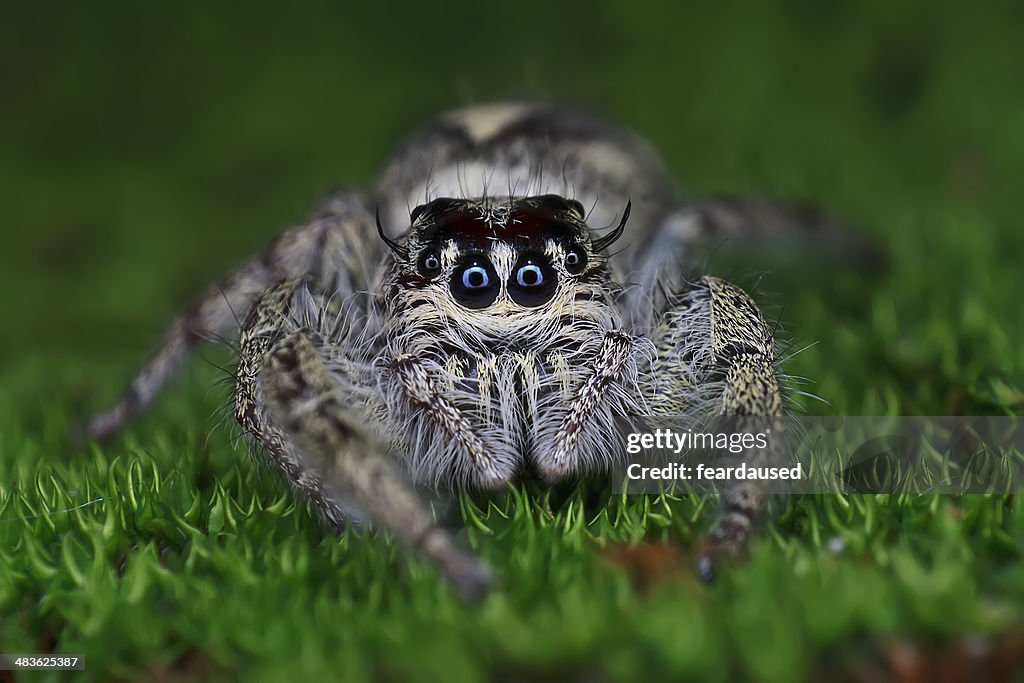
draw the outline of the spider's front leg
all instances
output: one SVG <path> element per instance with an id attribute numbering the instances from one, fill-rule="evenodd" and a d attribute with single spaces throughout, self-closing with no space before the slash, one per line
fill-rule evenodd
<path id="1" fill-rule="evenodd" d="M 777 420 L 770 419 L 782 415 L 783 403 L 777 374 L 773 335 L 753 300 L 740 288 L 718 278 L 703 277 L 695 285 L 671 300 L 661 319 L 654 340 L 659 352 L 654 376 L 658 379 L 651 399 L 655 412 L 662 415 L 691 414 L 739 418 L 739 424 L 774 425 L 778 431 Z M 710 577 L 714 558 L 722 554 L 737 555 L 744 550 L 750 525 L 760 510 L 764 499 L 763 487 L 755 480 L 734 482 L 723 495 L 722 509 L 708 537 L 704 556 L 700 558 L 700 570 Z M 777 449 L 782 445 L 781 434 L 775 434 L 765 451 L 753 449 L 744 453 L 755 465 L 768 460 L 773 462 L 783 455 Z"/>
<path id="2" fill-rule="evenodd" d="M 231 338 L 235 336 L 240 318 L 244 317 L 255 299 L 273 283 L 282 279 L 309 275 L 320 279 L 343 299 L 368 287 L 367 264 L 377 263 L 378 240 L 367 238 L 374 234 L 373 220 L 361 197 L 355 193 L 341 192 L 326 199 L 310 221 L 288 231 L 275 240 L 266 251 L 209 288 L 171 323 L 155 351 L 137 373 L 114 406 L 91 417 L 86 426 L 87 435 L 98 440 L 108 439 L 119 431 L 133 418 L 146 410 L 166 384 L 180 369 L 197 343 L 213 338 Z"/>
<path id="3" fill-rule="evenodd" d="M 272 289 L 253 310 L 242 336 L 243 352 L 235 410 L 241 424 L 258 438 L 295 486 L 310 499 L 320 516 L 337 526 L 355 510 L 422 553 L 464 598 L 477 600 L 491 586 L 491 575 L 475 557 L 460 548 L 453 538 L 436 524 L 430 511 L 400 472 L 378 436 L 367 428 L 366 406 L 353 405 L 352 382 L 327 366 L 327 353 L 336 356 L 339 350 L 326 348 L 315 331 L 295 326 L 295 312 L 288 309 L 297 283 L 288 281 Z"/>

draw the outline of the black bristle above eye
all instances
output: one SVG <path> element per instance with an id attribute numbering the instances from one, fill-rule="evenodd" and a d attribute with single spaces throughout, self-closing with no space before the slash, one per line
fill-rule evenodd
<path id="1" fill-rule="evenodd" d="M 628 201 L 619 224 L 613 231 L 602 237 L 593 241 L 593 249 L 596 251 L 602 251 L 618 240 L 624 232 L 625 228 L 631 209 L 631 201 Z"/>
<path id="2" fill-rule="evenodd" d="M 377 231 L 380 237 L 394 254 L 404 260 L 408 258 L 408 254 L 407 250 L 394 240 L 388 237 L 382 225 L 380 217 L 380 207 L 378 206 L 375 213 Z"/>

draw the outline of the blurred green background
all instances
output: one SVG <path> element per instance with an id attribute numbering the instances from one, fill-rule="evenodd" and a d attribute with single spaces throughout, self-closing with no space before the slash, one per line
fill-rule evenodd
<path id="1" fill-rule="evenodd" d="M 19 616 L 0 627 L 0 652 L 13 646 L 107 647 L 96 660 L 130 678 L 172 662 L 183 678 L 211 673 L 192 666 L 196 646 L 229 670 L 262 671 L 272 658 L 287 676 L 286 650 L 308 640 L 301 670 L 316 673 L 344 662 L 350 674 L 400 677 L 427 667 L 440 680 L 550 674 L 627 679 L 646 671 L 724 679 L 815 677 L 883 638 L 952 651 L 965 633 L 1002 633 L 1020 623 L 1024 576 L 1019 567 L 1024 527 L 1017 499 L 789 502 L 742 573 L 716 589 L 670 587 L 653 599 L 596 569 L 592 545 L 650 537 L 690 546 L 707 518 L 702 504 L 670 502 L 656 514 L 644 506 L 625 527 L 577 528 L 577 509 L 539 498 L 535 518 L 515 519 L 504 537 L 482 522 L 470 540 L 514 586 L 482 613 L 463 612 L 421 567 L 407 590 L 404 561 L 372 537 L 324 538 L 302 507 L 281 513 L 297 542 L 268 537 L 275 558 L 289 548 L 308 564 L 274 573 L 260 562 L 261 523 L 225 517 L 216 505 L 274 507 L 279 484 L 260 476 L 220 430 L 207 440 L 228 390 L 212 389 L 230 355 L 215 348 L 128 438 L 104 451 L 76 452 L 62 437 L 81 416 L 113 399 L 176 310 L 208 282 L 256 251 L 337 185 L 367 186 L 401 135 L 441 110 L 494 99 L 537 97 L 585 105 L 649 137 L 689 194 L 716 191 L 807 200 L 849 223 L 889 255 L 886 269 L 864 275 L 814 258 L 720 265 L 726 275 L 754 281 L 796 354 L 787 368 L 828 403 L 806 402 L 810 412 L 936 414 L 1024 412 L 1021 183 L 1024 178 L 1024 3 L 827 3 L 793 0 L 777 3 L 368 3 L 56 3 L 6 6 L 0 26 L 0 421 L 0 508 L 11 568 L 0 568 L 0 606 Z M 153 529 L 132 516 L 138 501 L 121 497 L 132 459 L 155 467 L 145 481 L 186 487 L 178 513 L 204 536 Z M 126 553 L 154 572 L 151 588 L 125 587 L 106 576 Z M 107 497 L 104 507 L 61 522 L 47 513 L 80 501 L 76 482 Z M 62 561 L 76 538 L 96 573 L 78 582 Z M 268 637 L 247 633 L 263 614 L 310 619 L 306 629 L 286 620 Z M 333 572 L 360 554 L 369 558 L 337 589 Z M 165 548 L 182 583 L 160 589 Z M 841 538 L 853 554 L 837 560 L 824 551 L 830 537 Z M 439 622 L 451 630 L 440 642 L 417 636 Z M 175 600 L 193 605 L 190 619 L 166 616 Z M 257 547 L 234 556 L 224 535 Z M 329 636 L 335 627 L 347 633 L 341 646 Z M 558 567 L 571 591 L 558 594 Z"/>
<path id="2" fill-rule="evenodd" d="M 1024 151 L 1024 59 L 1018 45 L 1024 10 L 1015 2 L 947 6 L 877 2 L 828 7 L 809 1 L 755 5 L 723 3 L 704 5 L 593 2 L 483 6 L 369 2 L 281 6 L 74 4 L 10 11 L 0 30 L 0 176 L 5 192 L 2 280 L 5 329 L 0 348 L 7 373 L 30 353 L 68 354 L 125 368 L 148 349 L 163 322 L 202 285 L 257 250 L 284 227 L 302 219 L 316 199 L 337 185 L 366 186 L 400 136 L 438 111 L 467 103 L 524 96 L 560 99 L 588 106 L 640 131 L 661 151 L 686 192 L 729 191 L 802 199 L 820 205 L 897 251 L 890 277 L 901 280 L 901 265 L 928 256 L 943 276 L 920 289 L 954 326 L 964 313 L 956 299 L 982 286 L 996 293 L 1014 285 L 1022 235 L 1017 204 Z M 784 320 L 797 339 L 819 341 L 813 355 L 838 361 L 843 351 L 798 315 L 793 299 L 803 294 L 768 282 L 766 289 L 792 311 Z M 1015 298 L 987 298 L 977 313 L 997 321 L 1007 333 L 1022 330 Z M 840 411 L 858 408 L 838 384 Z M 878 339 L 881 353 L 891 352 L 898 339 Z M 1020 367 L 1018 352 L 999 369 Z M 874 292 L 858 292 L 868 306 Z M 980 269 L 969 258 L 990 260 Z"/>

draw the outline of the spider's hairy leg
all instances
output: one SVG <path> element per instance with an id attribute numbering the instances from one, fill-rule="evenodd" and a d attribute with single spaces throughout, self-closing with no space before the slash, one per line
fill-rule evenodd
<path id="1" fill-rule="evenodd" d="M 699 198 L 667 213 L 635 262 L 646 269 L 639 276 L 646 276 L 646 286 L 650 287 L 650 278 L 664 266 L 677 259 L 679 251 L 686 251 L 691 257 L 725 245 L 734 248 L 753 248 L 758 252 L 792 253 L 799 250 L 812 250 L 817 257 L 823 255 L 860 266 L 869 267 L 880 265 L 884 258 L 876 246 L 827 213 L 810 206 L 763 199 L 727 196 L 710 196 Z"/>
<path id="2" fill-rule="evenodd" d="M 665 312 L 657 344 L 660 352 L 656 372 L 660 383 L 656 400 L 657 412 L 667 414 L 696 410 L 718 416 L 735 418 L 736 425 L 779 425 L 774 418 L 783 414 L 783 402 L 777 373 L 773 334 L 753 300 L 739 287 L 717 278 L 703 277 Z M 713 558 L 721 554 L 736 555 L 743 551 L 750 526 L 763 505 L 764 491 L 756 480 L 735 483 L 723 494 L 722 509 L 707 539 L 707 556 L 701 559 L 702 571 L 709 571 Z M 778 450 L 781 438 L 770 438 L 768 450 L 751 449 L 741 454 L 753 467 L 783 456 Z"/>
<path id="3" fill-rule="evenodd" d="M 707 287 L 712 319 L 712 351 L 715 364 L 721 374 L 723 383 L 719 411 L 721 415 L 752 418 L 780 416 L 784 409 L 777 373 L 773 336 L 761 313 L 751 298 L 739 288 L 725 281 L 714 278 L 703 278 L 702 283 Z M 708 538 L 709 559 L 703 562 L 706 566 L 713 556 L 722 552 L 737 554 L 744 547 L 751 522 L 760 510 L 764 499 L 763 487 L 755 480 L 737 483 L 724 494 L 722 510 Z M 775 431 L 768 450 L 751 449 L 744 454 L 755 467 L 765 459 L 773 461 L 782 455 L 774 450 L 782 443 L 777 420 Z"/>
<path id="4" fill-rule="evenodd" d="M 275 341 L 285 334 L 290 302 L 299 281 L 284 281 L 273 287 L 252 307 L 240 335 L 240 357 L 236 373 L 237 379 L 234 397 L 234 415 L 239 424 L 256 439 L 295 487 L 310 500 L 319 517 L 329 525 L 339 531 L 343 529 L 350 512 L 327 491 L 319 474 L 305 465 L 301 455 L 279 427 L 270 420 L 263 394 L 264 362 Z"/>
<path id="5" fill-rule="evenodd" d="M 99 440 L 107 439 L 122 429 L 131 419 L 145 411 L 170 379 L 175 376 L 197 344 L 212 337 L 234 337 L 240 318 L 244 317 L 257 296 L 276 280 L 304 275 L 331 276 L 331 282 L 343 296 L 366 287 L 365 264 L 373 262 L 372 256 L 358 253 L 363 244 L 375 245 L 378 240 L 367 240 L 365 236 L 373 234 L 372 217 L 360 196 L 354 193 L 342 192 L 327 198 L 311 220 L 284 233 L 260 255 L 213 285 L 173 320 L 157 347 L 112 407 L 91 417 L 86 426 L 87 436 Z"/>
<path id="6" fill-rule="evenodd" d="M 423 554 L 466 599 L 480 599 L 492 584 L 491 576 L 479 560 L 459 547 L 452 537 L 436 524 L 430 512 L 411 487 L 401 476 L 394 462 L 388 459 L 383 448 L 363 427 L 357 417 L 346 409 L 334 380 L 310 340 L 301 330 L 297 330 L 274 346 L 265 360 L 265 390 L 270 415 L 303 454 L 310 467 L 320 473 L 331 491 L 365 511 L 373 521 Z"/>
<path id="7" fill-rule="evenodd" d="M 883 264 L 883 255 L 875 245 L 843 223 L 817 207 L 801 203 L 735 196 L 713 195 L 694 201 L 686 210 L 699 221 L 701 240 L 707 245 L 715 245 L 727 240 L 736 246 L 749 245 L 760 250 L 775 249 L 781 252 L 804 249 L 862 267 L 873 267 Z"/>

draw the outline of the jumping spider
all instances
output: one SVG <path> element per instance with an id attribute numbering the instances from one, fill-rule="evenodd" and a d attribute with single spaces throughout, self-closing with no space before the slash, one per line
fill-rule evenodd
<path id="1" fill-rule="evenodd" d="M 686 278 L 693 244 L 807 219 L 767 203 L 718 200 L 681 204 L 659 159 L 640 138 L 582 114 L 547 104 L 481 106 L 451 113 L 407 142 L 386 167 L 372 194 L 341 190 L 327 199 L 309 221 L 284 233 L 265 252 L 212 287 L 178 318 L 115 406 L 89 421 L 89 435 L 106 439 L 147 408 L 197 343 L 209 335 L 240 337 L 235 398 L 235 417 L 329 525 L 341 530 L 347 519 L 369 519 L 417 549 L 465 596 L 480 596 L 492 582 L 488 571 L 435 522 L 417 487 L 448 489 L 498 489 L 525 475 L 555 482 L 606 469 L 624 452 L 614 424 L 618 416 L 632 414 L 779 415 L 783 409 L 772 330 L 746 292 L 718 278 Z M 733 550 L 741 546 L 763 497 L 748 485 L 728 492 L 708 547 Z"/>

